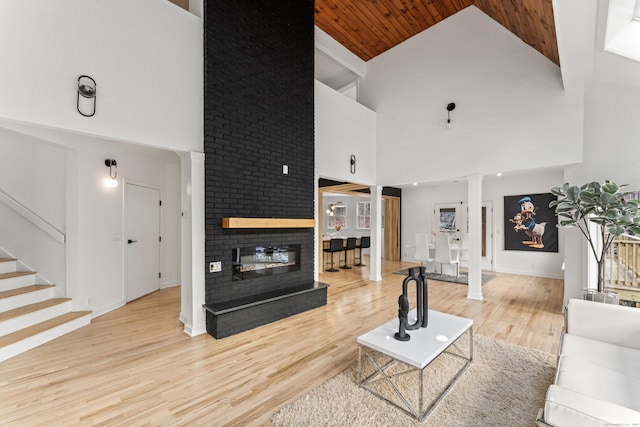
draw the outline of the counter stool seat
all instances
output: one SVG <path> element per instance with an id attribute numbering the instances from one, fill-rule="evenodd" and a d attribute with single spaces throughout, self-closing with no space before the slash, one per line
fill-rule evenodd
<path id="1" fill-rule="evenodd" d="M 367 266 L 363 264 L 362 263 L 362 249 L 365 249 L 370 247 L 370 236 L 364 236 L 360 238 L 360 242 L 356 247 L 357 250 L 358 248 L 358 257 L 355 258 L 359 261 L 354 265 L 356 266 L 361 267 Z"/>
<path id="2" fill-rule="evenodd" d="M 334 253 L 341 252 L 344 248 L 343 249 L 344 242 L 343 244 L 343 239 L 331 239 L 329 243 L 329 247 L 323 249 L 323 253 L 331 253 L 331 268 L 325 271 L 331 272 L 335 272 L 339 271 L 334 266 Z"/>
<path id="3" fill-rule="evenodd" d="M 346 269 L 351 269 L 352 267 L 347 265 L 347 251 L 354 250 L 355 253 L 355 250 L 357 242 L 357 238 L 355 237 L 351 237 L 347 238 L 346 243 L 344 246 L 344 265 L 339 268 Z"/>

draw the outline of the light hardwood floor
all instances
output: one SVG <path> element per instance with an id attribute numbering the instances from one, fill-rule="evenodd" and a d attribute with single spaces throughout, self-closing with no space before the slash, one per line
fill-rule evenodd
<path id="1" fill-rule="evenodd" d="M 385 262 L 382 282 L 368 282 L 368 267 L 322 274 L 321 280 L 330 284 L 327 305 L 232 337 L 216 340 L 207 334 L 191 338 L 182 332 L 183 326 L 179 321 L 180 288 L 161 290 L 96 319 L 88 326 L 0 364 L 0 424 L 22 426 L 45 425 L 187 425 L 191 426 L 268 425 L 270 416 L 279 407 L 342 371 L 356 360 L 356 336 L 395 317 L 403 277 L 391 273 L 414 263 Z M 429 308 L 474 319 L 474 333 L 555 354 L 563 324 L 562 306 L 563 283 L 559 280 L 495 273 L 496 277 L 483 287 L 484 299 L 480 301 L 466 299 L 466 285 L 429 281 Z"/>

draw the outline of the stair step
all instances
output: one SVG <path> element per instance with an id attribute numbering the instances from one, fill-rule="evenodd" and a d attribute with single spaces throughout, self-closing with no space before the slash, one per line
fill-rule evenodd
<path id="1" fill-rule="evenodd" d="M 17 271 L 13 272 L 9 272 L 0 274 L 0 280 L 7 279 L 35 274 L 35 272 L 29 271 Z"/>
<path id="2" fill-rule="evenodd" d="M 12 272 L 16 271 L 17 261 L 16 259 L 12 258 L 0 258 L 0 273 L 5 273 Z"/>
<path id="3" fill-rule="evenodd" d="M 12 289 L 4 291 L 0 291 L 0 299 L 8 298 L 29 293 L 40 290 L 45 289 L 53 288 L 55 285 L 48 285 L 41 284 L 37 285 L 32 285 L 24 287 Z"/>
<path id="4" fill-rule="evenodd" d="M 39 323 L 4 336 L 0 337 L 0 349 L 27 339 L 44 332 L 92 313 L 89 311 L 81 311 L 79 312 L 69 312 L 51 319 Z"/>
<path id="5" fill-rule="evenodd" d="M 0 291 L 0 312 L 3 312 L 15 309 L 22 306 L 48 300 L 54 297 L 54 285 L 44 284 L 35 284 L 17 288 L 9 289 L 4 291 Z"/>
<path id="6" fill-rule="evenodd" d="M 53 298 L 48 300 L 31 304 L 26 305 L 21 307 L 0 313 L 0 322 L 6 321 L 14 318 L 32 313 L 70 301 L 72 300 L 68 298 Z"/>
<path id="7" fill-rule="evenodd" d="M 14 271 L 12 272 L 0 273 L 0 291 L 4 291 L 20 287 L 25 286 L 31 285 L 35 283 L 36 273 L 32 271 Z"/>

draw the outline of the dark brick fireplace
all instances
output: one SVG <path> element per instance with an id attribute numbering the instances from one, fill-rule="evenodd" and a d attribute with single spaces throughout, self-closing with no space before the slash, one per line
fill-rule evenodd
<path id="1" fill-rule="evenodd" d="M 314 2 L 307 0 L 270 1 L 266 0 L 217 0 L 204 3 L 204 46 L 205 196 L 206 266 L 212 261 L 222 261 L 222 272 L 206 273 L 205 294 L 208 331 L 218 339 L 301 311 L 326 304 L 326 288 L 313 282 L 314 228 L 227 229 L 222 227 L 222 218 L 314 218 Z M 237 248 L 299 245 L 299 268 L 278 275 L 259 275 L 248 280 L 233 280 L 233 250 Z M 213 317 L 213 313 L 227 313 L 234 307 L 244 307 L 243 312 L 227 322 Z M 288 166 L 288 174 L 283 174 L 283 165 Z"/>

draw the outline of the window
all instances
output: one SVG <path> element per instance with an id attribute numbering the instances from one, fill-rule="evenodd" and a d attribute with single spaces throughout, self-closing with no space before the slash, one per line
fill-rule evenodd
<path id="1" fill-rule="evenodd" d="M 358 202 L 357 207 L 357 229 L 370 229 L 371 216 L 370 213 L 370 207 L 371 205 L 369 200 L 364 202 Z"/>
<path id="2" fill-rule="evenodd" d="M 347 207 L 343 205 L 328 204 L 327 212 L 333 212 L 333 215 L 328 214 L 328 219 L 327 223 L 329 228 L 334 228 L 338 229 L 347 228 Z"/>

